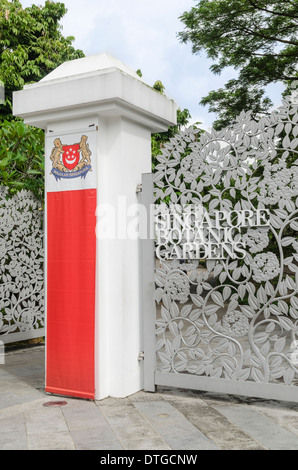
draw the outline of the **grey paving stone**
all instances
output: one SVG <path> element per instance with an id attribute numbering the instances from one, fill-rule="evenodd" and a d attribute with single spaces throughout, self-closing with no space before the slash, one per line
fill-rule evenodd
<path id="1" fill-rule="evenodd" d="M 144 423 L 144 419 L 135 408 L 133 405 L 125 406 L 118 405 L 118 406 L 113 407 L 113 409 L 108 408 L 104 407 L 100 408 L 101 411 L 105 417 L 105 418 L 111 426 L 140 426 Z"/>
<path id="2" fill-rule="evenodd" d="M 159 400 L 155 401 L 149 401 L 135 402 L 134 405 L 136 408 L 152 418 L 160 417 L 159 416 L 160 414 L 164 414 L 166 413 L 170 416 L 172 416 L 177 415 L 177 411 L 166 400 Z"/>
<path id="3" fill-rule="evenodd" d="M 178 400 L 170 398 L 170 403 L 181 413 L 185 416 L 188 421 L 192 423 L 195 427 L 205 433 L 221 430 L 224 432 L 227 426 L 230 424 L 225 416 L 205 403 L 202 403 L 201 400 L 198 401 Z"/>
<path id="4" fill-rule="evenodd" d="M 149 422 L 136 408 L 133 403 L 131 403 L 129 399 L 122 399 L 118 400 L 112 399 L 108 399 L 98 403 L 99 407 L 117 438 L 121 442 L 125 449 L 132 449 L 134 444 L 139 448 L 139 446 L 146 448 L 145 443 L 147 442 L 151 449 L 150 442 L 154 442 L 154 446 L 159 438 L 158 432 L 151 426 Z M 165 446 L 164 441 L 162 446 Z M 137 442 L 133 444 L 136 440 Z"/>
<path id="5" fill-rule="evenodd" d="M 298 404 L 212 393 L 177 389 L 166 387 L 157 387 L 157 393 L 138 392 L 127 398 L 109 398 L 95 402 L 91 401 L 45 394 L 44 389 L 44 347 L 24 351 L 12 352 L 7 355 L 7 363 L 0 366 L 0 450 L 46 449 L 97 450 L 200 450 L 211 449 L 232 450 L 297 449 L 298 441 Z M 56 408 L 43 406 L 45 401 L 67 400 L 67 406 Z"/>
<path id="6" fill-rule="evenodd" d="M 297 408 L 296 404 L 286 403 L 282 405 L 278 402 L 270 401 L 266 402 L 255 402 L 251 407 L 264 414 L 281 426 L 297 436 L 298 436 L 298 417 Z"/>
<path id="7" fill-rule="evenodd" d="M 71 429 L 70 433 L 77 449 L 93 450 L 97 450 L 102 448 L 103 443 L 108 442 L 113 442 L 115 448 L 122 448 L 114 433 L 111 428 L 107 425 L 103 425 L 94 427 L 81 429 Z"/>
<path id="8" fill-rule="evenodd" d="M 176 431 L 171 434 L 167 434 L 163 436 L 166 442 L 170 445 L 171 449 L 176 450 L 219 450 L 219 447 L 216 445 L 201 432 L 196 430 L 189 434 L 184 433 L 180 433 Z"/>
<path id="9" fill-rule="evenodd" d="M 67 405 L 61 408 L 63 414 L 70 432 L 76 448 L 80 450 L 108 450 L 109 443 L 112 443 L 112 450 L 123 449 L 106 419 L 96 403 L 92 401 L 82 400 L 75 400 L 67 399 Z"/>
<path id="10" fill-rule="evenodd" d="M 249 407 L 245 407 L 237 405 L 234 406 L 220 407 L 220 412 L 226 416 L 230 421 L 238 427 L 243 430 L 253 438 L 258 441 L 269 450 L 298 450 L 298 441 L 297 436 L 281 426 L 277 424 L 271 419 L 255 410 Z"/>
<path id="11" fill-rule="evenodd" d="M 24 402 L 11 407 L 8 407 L 0 409 L 0 423 L 2 419 L 8 418 L 10 419 L 15 416 L 19 416 L 23 413 L 25 414 L 29 409 L 32 410 L 36 407 L 40 406 L 39 405 L 44 403 L 44 398 L 33 401 L 28 402 L 30 403 Z"/>
<path id="12" fill-rule="evenodd" d="M 221 405 L 225 406 L 228 404 L 240 404 L 244 403 L 244 397 L 242 397 L 235 395 L 231 395 L 223 393 L 209 392 L 197 392 L 197 396 L 203 401 L 210 406 L 214 405 L 215 406 L 221 406 Z"/>
<path id="13" fill-rule="evenodd" d="M 21 431 L 20 429 L 18 433 L 13 432 L 1 433 L 0 436 L 0 450 L 28 450 L 27 443 L 27 439 L 25 430 Z"/>
<path id="14" fill-rule="evenodd" d="M 87 444 L 83 444 L 77 443 L 75 445 L 77 450 L 105 450 L 109 451 L 116 450 L 122 450 L 124 449 L 122 445 L 117 441 L 105 441 L 103 442 L 97 442 L 93 443 L 91 442 L 87 442 Z"/>
<path id="15" fill-rule="evenodd" d="M 130 427 L 132 426 L 140 428 L 144 427 L 147 428 L 149 423 L 144 418 L 139 412 L 136 408 L 133 403 L 130 403 L 127 399 L 125 400 L 121 399 L 117 401 L 109 399 L 98 404 L 100 410 L 111 427 L 116 428 Z"/>
<path id="16" fill-rule="evenodd" d="M 45 434 L 54 433 L 69 432 L 68 427 L 65 420 L 60 407 L 59 408 L 53 407 L 45 407 L 40 404 L 40 406 L 33 409 L 34 410 L 29 409 L 25 413 L 27 434 L 41 435 Z"/>
<path id="17" fill-rule="evenodd" d="M 173 428 L 178 429 L 182 432 L 186 432 L 190 433 L 196 429 L 184 416 L 169 403 L 165 401 L 155 401 L 153 402 L 137 402 L 134 404 L 138 411 L 144 415 L 149 420 L 151 425 L 160 432 L 168 434 L 172 432 Z"/>
<path id="18" fill-rule="evenodd" d="M 37 390 L 31 389 L 21 389 L 17 387 L 15 388 L 11 387 L 9 391 L 3 393 L 2 394 L 0 390 L 0 410 L 3 409 L 25 403 L 29 403 L 40 398 L 41 394 Z"/>
<path id="19" fill-rule="evenodd" d="M 164 440 L 159 437 L 157 438 L 153 438 L 139 439 L 136 437 L 132 439 L 122 441 L 123 448 L 126 450 L 171 450 L 171 448 Z"/>
<path id="20" fill-rule="evenodd" d="M 21 414 L 15 414 L 11 416 L 7 417 L 0 417 L 0 435 L 4 433 L 11 432 L 13 432 L 17 433 L 21 428 L 21 430 L 25 429 L 25 422 L 26 424 L 24 413 L 19 413 Z"/>
<path id="21" fill-rule="evenodd" d="M 144 421 L 144 423 L 137 425 L 129 425 L 117 424 L 111 425 L 114 432 L 117 437 L 120 441 L 138 438 L 139 439 L 153 439 L 159 437 L 159 433 L 150 426 L 149 422 Z"/>
<path id="22" fill-rule="evenodd" d="M 146 416 L 152 426 L 157 430 L 159 434 L 169 445 L 173 449 L 189 449 L 193 447 L 196 449 L 207 449 L 214 450 L 218 447 L 210 440 L 170 404 L 164 401 L 156 401 L 154 402 L 136 402 L 135 405 L 138 410 Z"/>
<path id="23" fill-rule="evenodd" d="M 105 418 L 102 413 L 99 409 L 94 402 L 90 401 L 80 400 L 72 400 L 67 399 L 67 405 L 60 408 L 70 430 L 74 429 L 78 430 L 88 428 L 104 425 L 108 426 Z"/>
<path id="24" fill-rule="evenodd" d="M 0 384 L 4 381 L 8 379 L 11 380 L 13 380 L 13 375 L 7 370 L 6 369 L 4 365 L 0 364 Z"/>
<path id="25" fill-rule="evenodd" d="M 235 426 L 234 427 L 231 422 L 224 432 L 222 429 L 220 430 L 208 432 L 208 437 L 222 450 L 265 450 L 267 449 L 258 442 L 252 438 L 246 433 L 242 431 Z"/>
<path id="26" fill-rule="evenodd" d="M 9 417 L 0 418 L 0 450 L 26 450 L 27 448 L 26 427 L 24 414 L 20 413 Z"/>
<path id="27" fill-rule="evenodd" d="M 172 405 L 183 414 L 183 416 L 205 435 L 216 446 L 221 449 L 239 449 L 243 448 L 264 449 L 259 443 L 239 429 L 228 420 L 227 417 L 220 413 L 221 408 L 215 409 L 207 403 L 201 400 L 195 401 L 186 399 L 182 400 L 175 397 L 169 397 L 169 400 Z"/>
<path id="28" fill-rule="evenodd" d="M 71 436 L 69 432 L 56 432 L 54 433 L 48 433 L 28 434 L 28 449 L 31 450 L 75 450 L 75 446 Z"/>
<path id="29" fill-rule="evenodd" d="M 150 392 L 146 392 L 142 390 L 142 391 L 137 392 L 134 394 L 128 397 L 127 398 L 128 401 L 133 403 L 139 401 L 159 401 L 164 399 L 165 395 L 161 394 L 156 392 L 157 393 Z"/>
<path id="30" fill-rule="evenodd" d="M 131 405 L 130 400 L 127 398 L 120 398 L 108 397 L 104 399 L 99 401 L 96 401 L 97 406 L 100 408 L 105 407 L 103 408 L 110 409 L 111 411 L 116 407 L 122 407 Z"/>

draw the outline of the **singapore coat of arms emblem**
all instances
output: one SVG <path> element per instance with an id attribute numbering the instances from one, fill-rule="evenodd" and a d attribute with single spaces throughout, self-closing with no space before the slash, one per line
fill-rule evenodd
<path id="1" fill-rule="evenodd" d="M 78 177 L 85 178 L 88 172 L 92 171 L 91 158 L 92 153 L 87 142 L 88 138 L 86 135 L 82 135 L 79 143 L 75 143 L 71 145 L 64 145 L 59 137 L 54 140 L 54 146 L 51 152 L 50 158 L 52 162 L 52 167 L 51 174 L 55 177 L 57 181 L 62 178 L 76 178 Z"/>

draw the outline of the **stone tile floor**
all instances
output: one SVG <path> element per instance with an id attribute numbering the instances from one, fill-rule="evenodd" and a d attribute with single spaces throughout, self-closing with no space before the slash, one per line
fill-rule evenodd
<path id="1" fill-rule="evenodd" d="M 5 354 L 5 364 L 0 365 L 0 450 L 139 450 L 167 451 L 172 450 L 298 450 L 298 404 L 209 393 L 159 387 L 156 393 L 139 392 L 127 398 L 109 398 L 99 401 L 64 398 L 66 405 L 45 407 L 44 402 L 57 401 L 57 397 L 44 393 L 44 345 L 35 347 L 13 350 Z"/>

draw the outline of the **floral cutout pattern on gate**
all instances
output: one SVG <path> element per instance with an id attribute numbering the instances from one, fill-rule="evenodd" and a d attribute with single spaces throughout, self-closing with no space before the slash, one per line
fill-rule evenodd
<path id="1" fill-rule="evenodd" d="M 218 131 L 213 130 L 199 134 L 198 129 L 190 128 L 180 132 L 165 145 L 161 155 L 157 156 L 158 163 L 154 177 L 156 204 L 166 201 L 175 204 L 200 204 L 211 214 L 218 211 L 270 209 L 270 227 L 250 227 L 242 236 L 247 248 L 244 259 L 194 260 L 158 260 L 155 272 L 157 314 L 156 323 L 156 346 L 158 370 L 162 372 L 183 373 L 236 380 L 293 385 L 298 384 L 298 362 L 293 360 L 297 348 L 298 322 L 298 105 L 289 95 L 277 111 L 256 121 L 251 118 L 251 114 L 242 112 L 233 127 Z"/>
<path id="2" fill-rule="evenodd" d="M 43 212 L 41 204 L 30 191 L 23 190 L 10 197 L 7 188 L 0 186 L 0 215 L 1 219 L 0 232 L 0 339 L 11 334 L 18 334 L 21 339 L 32 338 L 31 331 L 44 328 L 44 281 Z"/>

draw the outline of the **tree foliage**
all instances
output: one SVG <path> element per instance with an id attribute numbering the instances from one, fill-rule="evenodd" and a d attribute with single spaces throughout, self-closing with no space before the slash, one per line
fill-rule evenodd
<path id="1" fill-rule="evenodd" d="M 207 96 L 202 99 L 201 104 L 210 106 L 210 110 L 218 113 L 220 119 L 214 123 L 214 127 L 219 128 L 234 122 L 237 115 L 243 110 L 252 110 L 254 116 L 267 112 L 271 104 L 270 100 L 264 96 L 264 87 L 271 83 L 282 82 L 287 84 L 297 77 L 298 47 L 297 29 L 298 21 L 298 2 L 294 0 L 201 0 L 188 12 L 184 12 L 180 18 L 185 27 L 184 31 L 179 33 L 179 37 L 182 42 L 191 42 L 194 55 L 204 51 L 214 62 L 210 70 L 215 74 L 220 74 L 227 66 L 239 70 L 238 78 L 227 83 L 225 87 L 217 91 L 213 91 Z"/>
<path id="2" fill-rule="evenodd" d="M 177 110 L 177 124 L 168 128 L 168 131 L 160 133 L 156 133 L 152 135 L 151 140 L 152 165 L 153 172 L 158 162 L 157 161 L 156 156 L 161 154 L 163 146 L 167 142 L 173 137 L 184 127 L 188 124 L 191 117 L 189 110 L 185 108 L 182 111 L 179 107 Z M 159 79 L 153 86 L 155 90 L 162 94 L 165 92 L 165 87 Z"/>
<path id="3" fill-rule="evenodd" d="M 252 87 L 247 84 L 241 84 L 239 80 L 229 80 L 225 87 L 209 92 L 208 96 L 202 98 L 200 104 L 205 106 L 209 105 L 209 111 L 211 112 L 218 113 L 218 117 L 212 126 L 217 130 L 224 128 L 228 125 L 234 123 L 236 118 L 242 110 L 251 111 L 252 117 L 256 119 L 260 116 L 268 113 L 273 104 L 269 97 L 264 96 L 266 91 L 257 87 Z"/>
<path id="4" fill-rule="evenodd" d="M 0 184 L 8 187 L 11 194 L 23 189 L 33 191 L 39 199 L 43 199 L 44 185 L 44 134 L 42 130 L 25 125 L 22 120 L 2 121 L 0 128 Z"/>
<path id="5" fill-rule="evenodd" d="M 168 131 L 160 133 L 156 133 L 152 135 L 151 140 L 152 167 L 153 172 L 155 167 L 158 163 L 156 157 L 162 153 L 162 149 L 165 143 L 169 141 L 172 137 L 184 127 L 187 126 L 191 117 L 189 110 L 185 108 L 182 111 L 179 107 L 177 110 L 177 124 L 169 127 Z M 161 94 L 165 94 L 165 86 L 159 79 L 153 84 L 152 88 Z M 142 78 L 142 72 L 140 68 L 135 72 Z"/>
<path id="6" fill-rule="evenodd" d="M 44 7 L 33 5 L 28 8 L 22 8 L 21 2 L 17 0 L 0 0 L 0 80 L 4 81 L 6 99 L 5 104 L 0 106 L 0 119 L 11 119 L 12 92 L 23 88 L 25 84 L 39 81 L 63 62 L 84 56 L 83 51 L 75 49 L 72 45 L 74 37 L 63 37 L 59 22 L 67 11 L 63 3 L 46 1 Z"/>
<path id="7" fill-rule="evenodd" d="M 20 0 L 0 0 L 0 80 L 4 82 L 6 102 L 0 106 L 0 185 L 8 186 L 11 193 L 21 189 L 30 189 L 42 200 L 44 189 L 44 140 L 43 131 L 26 125 L 20 120 L 12 117 L 12 95 L 14 91 L 22 89 L 25 84 L 39 81 L 62 63 L 66 61 L 82 57 L 84 53 L 80 50 L 76 50 L 72 45 L 74 37 L 63 37 L 59 22 L 67 11 L 63 3 L 46 1 L 44 7 L 33 5 L 29 8 L 22 8 Z M 156 134 L 152 137 L 152 151 L 153 159 L 161 150 L 163 143 L 167 141 L 183 126 L 187 125 L 190 115 L 187 109 L 177 111 L 177 126 L 172 126 L 166 133 Z M 156 81 L 153 87 L 157 92 L 164 93 L 165 88 L 161 81 Z M 142 72 L 138 69 L 137 73 L 142 77 Z"/>
<path id="8" fill-rule="evenodd" d="M 75 49 L 72 45 L 75 37 L 63 37 L 59 22 L 67 11 L 64 4 L 46 1 L 44 7 L 33 5 L 29 8 L 22 8 L 21 2 L 17 0 L 0 0 L 0 79 L 5 85 L 5 103 L 0 106 L 0 185 L 6 185 L 12 194 L 18 190 L 25 189 L 33 191 L 38 198 L 42 199 L 44 190 L 44 134 L 42 130 L 27 126 L 20 120 L 12 117 L 12 95 L 14 91 L 22 89 L 25 84 L 37 82 L 65 61 L 83 57 L 83 51 Z"/>

